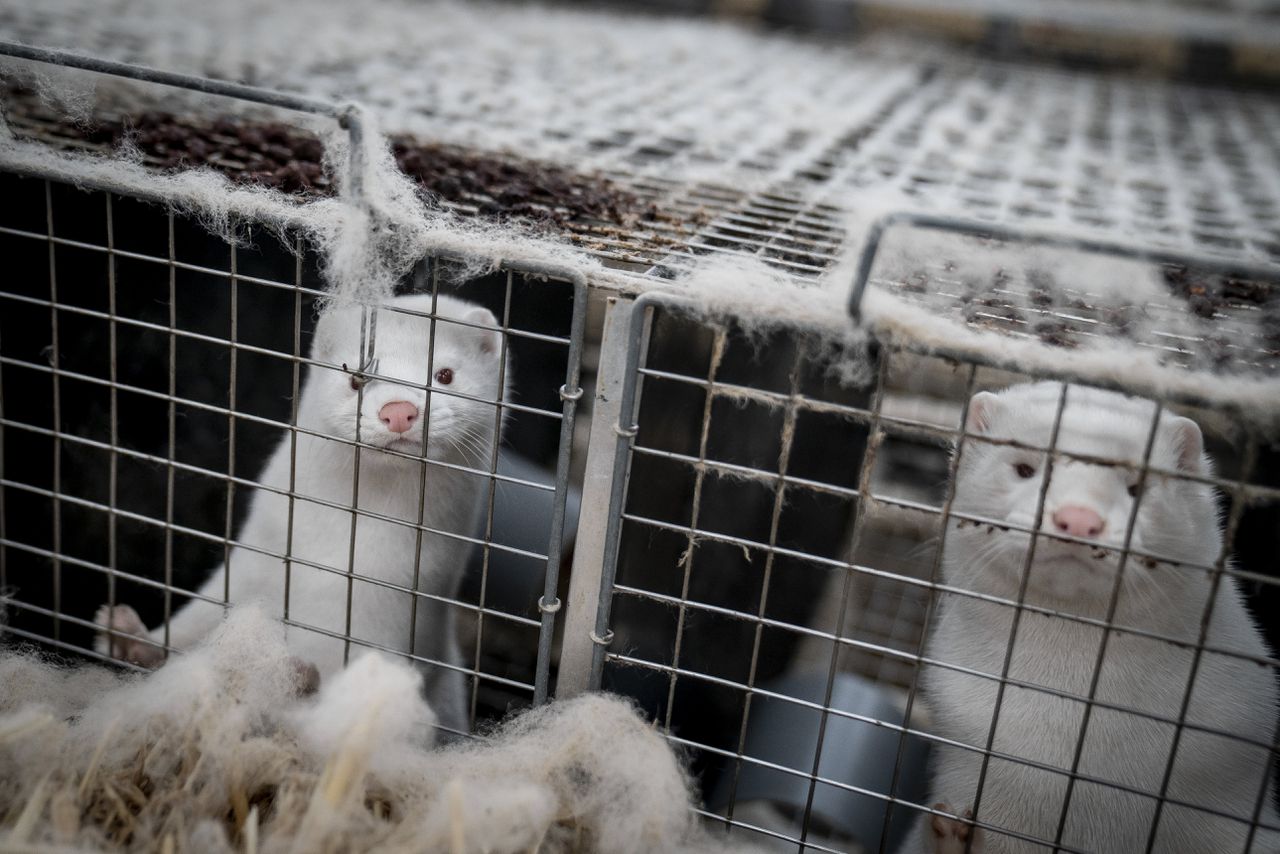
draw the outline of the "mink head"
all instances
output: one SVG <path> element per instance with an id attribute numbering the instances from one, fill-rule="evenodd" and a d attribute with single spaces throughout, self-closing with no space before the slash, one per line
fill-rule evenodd
<path id="1" fill-rule="evenodd" d="M 1162 411 L 1156 429 L 1145 480 L 1134 467 L 1143 463 L 1156 412 L 1153 402 L 1081 386 L 1069 386 L 1053 453 L 1003 443 L 1011 440 L 1030 448 L 1049 449 L 1063 386 L 1053 381 L 1013 386 L 998 393 L 980 392 L 971 399 L 965 429 L 970 435 L 960 453 L 953 510 L 995 523 L 953 522 L 947 536 L 948 567 L 975 581 L 981 578 L 1004 593 L 1016 592 L 1032 536 L 1014 529 L 1039 530 L 1028 586 L 1028 599 L 1063 604 L 1104 601 L 1110 596 L 1127 533 L 1131 553 L 1124 565 L 1126 588 L 1153 593 L 1163 586 L 1183 584 L 1191 570 L 1167 572 L 1169 563 L 1211 565 L 1218 559 L 1222 538 L 1212 489 L 1178 475 L 1209 475 L 1212 469 L 1196 422 Z M 1037 520 L 1037 506 L 1043 489 L 1043 510 Z"/>
<path id="2" fill-rule="evenodd" d="M 312 349 L 312 358 L 327 365 L 313 365 L 301 406 L 303 423 L 325 434 L 416 455 L 422 454 L 425 427 L 430 457 L 472 465 L 485 464 L 500 417 L 496 406 L 503 400 L 502 342 L 494 315 L 483 307 L 447 296 L 414 295 L 393 298 L 375 309 L 352 306 L 328 311 L 318 324 Z M 430 390 L 430 415 L 425 411 Z"/>

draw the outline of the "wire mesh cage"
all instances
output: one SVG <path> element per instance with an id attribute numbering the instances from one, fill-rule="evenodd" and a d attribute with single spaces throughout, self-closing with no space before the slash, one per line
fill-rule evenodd
<path id="1" fill-rule="evenodd" d="M 832 91 L 856 107 L 820 132 L 752 135 L 753 73 L 689 81 L 669 127 L 628 130 L 664 85 L 596 86 L 614 134 L 584 120 L 558 136 L 558 155 L 592 153 L 605 168 L 589 178 L 529 160 L 395 138 L 388 145 L 398 167 L 453 215 L 538 218 L 626 281 L 515 260 L 477 276 L 473 258 L 429 254 L 386 302 L 324 312 L 323 251 L 299 230 L 233 242 L 120 186 L 72 187 L 55 172 L 0 173 L 0 248 L 13 271 L 0 286 L 0 571 L 10 637 L 147 669 L 189 646 L 186 628 L 256 595 L 297 639 L 301 690 L 370 648 L 419 664 L 443 729 L 463 735 L 520 707 L 599 688 L 628 696 L 690 760 L 706 825 L 767 849 L 834 851 L 1272 851 L 1280 834 L 1274 796 L 1279 488 L 1272 400 L 1248 409 L 1221 401 L 1277 372 L 1277 109 L 1273 99 L 954 58 L 898 60 L 882 75 L 887 50 L 845 67 Z M 983 339 L 969 350 L 886 335 L 847 339 L 658 293 L 709 258 L 752 258 L 818 292 L 849 248 L 849 197 L 867 190 L 928 209 L 875 223 L 852 287 L 850 328 L 867 287 Z M 256 118 L 114 113 L 101 140 L 27 92 L 6 92 L 16 137 L 71 151 L 115 146 L 128 118 L 148 169 L 171 169 L 198 159 L 241 184 L 262 184 L 311 200 L 338 194 L 318 136 Z M 359 114 L 329 104 L 62 55 L 68 64 L 322 115 L 360 135 Z M 1106 343 L 1141 363 L 1130 380 L 1068 358 Z M 691 166 L 758 173 L 756 184 L 665 178 Z M 877 262 L 891 228 L 914 225 L 905 268 Z M 1168 371 L 1221 379 L 1222 396 L 1185 391 Z M 706 105 L 729 126 L 701 141 L 688 115 Z M 1041 347 L 1035 365 L 1022 365 L 1007 341 Z M 594 386 L 587 428 L 573 435 L 581 397 Z M 344 189 L 359 204 L 359 144 Z M 506 128 L 536 151 L 542 130 Z M 269 596 L 243 587 L 245 578 L 274 579 Z M 560 569 L 573 563 L 565 618 Z M 1104 283 L 1079 258 L 1103 256 Z M 599 333 L 596 369 L 579 376 Z"/>
<path id="2" fill-rule="evenodd" d="M 726 324 L 705 325 L 660 298 L 633 317 L 611 515 L 616 572 L 606 567 L 596 661 L 604 685 L 637 696 L 701 770 L 708 817 L 783 849 L 955 850 L 1179 850 L 1250 850 L 1273 839 L 1274 709 L 1275 486 L 1266 430 L 1191 399 L 1149 405 L 1062 374 L 1052 378 L 890 346 L 874 346 L 863 383 L 841 384 L 823 372 L 832 363 L 785 330 L 761 342 Z M 1210 448 L 1216 470 L 1201 460 L 1201 448 Z M 1212 776 L 1214 788 L 1190 780 Z"/>
<path id="3" fill-rule="evenodd" d="M 149 667 L 196 641 L 220 616 L 222 603 L 266 598 L 293 632 L 325 635 L 337 665 L 362 648 L 378 648 L 466 678 L 466 710 L 450 718 L 450 727 L 467 732 L 476 719 L 546 695 L 553 609 L 540 606 L 546 576 L 554 599 L 569 489 L 567 471 L 581 336 L 581 283 L 511 270 L 465 281 L 444 258 L 423 262 L 394 303 L 347 320 L 356 349 L 326 351 L 315 341 L 318 300 L 324 297 L 306 241 L 296 235 L 286 247 L 267 234 L 253 244 L 228 243 L 178 215 L 111 192 L 85 192 L 53 181 L 5 176 L 7 206 L 1 239 L 14 266 L 3 293 L 5 512 L 3 587 L 12 594 L 8 633 L 92 651 L 97 606 L 131 605 L 152 630 L 148 644 L 127 637 L 145 628 L 120 615 L 114 642 L 99 650 Z M 406 424 L 384 422 L 382 432 L 354 418 L 356 398 L 372 397 L 385 410 L 387 394 L 413 401 Z M 404 639 L 359 629 L 361 609 L 403 610 Z M 309 471 L 342 459 L 346 495 L 307 484 Z M 414 637 L 456 622 L 465 648 L 425 647 Z M 310 545 L 328 527 L 343 528 L 343 561 Z M 236 578 L 236 563 L 248 577 L 275 576 L 281 589 L 268 593 Z M 317 610 L 306 598 L 320 586 L 340 607 Z M 473 357 L 457 338 L 491 337 Z M 386 494 L 390 484 L 402 489 L 399 504 Z M 485 368 L 487 386 L 467 377 Z M 377 347 L 378 322 L 390 344 Z"/>

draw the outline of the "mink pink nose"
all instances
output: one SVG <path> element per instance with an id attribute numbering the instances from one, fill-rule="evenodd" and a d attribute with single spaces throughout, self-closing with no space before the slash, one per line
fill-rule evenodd
<path id="1" fill-rule="evenodd" d="M 1068 505 L 1059 508 L 1052 514 L 1052 520 L 1059 531 L 1063 533 L 1078 537 L 1095 537 L 1102 533 L 1106 526 L 1105 522 L 1098 513 L 1086 507 L 1075 505 Z"/>
<path id="2" fill-rule="evenodd" d="M 414 404 L 404 401 L 394 401 L 386 404 L 379 410 L 379 418 L 392 433 L 406 433 L 418 418 L 419 410 Z"/>

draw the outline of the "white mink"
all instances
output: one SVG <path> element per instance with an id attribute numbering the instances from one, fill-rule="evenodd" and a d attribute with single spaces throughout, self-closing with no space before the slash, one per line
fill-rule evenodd
<path id="1" fill-rule="evenodd" d="M 1178 564 L 1214 565 L 1224 541 L 1214 491 L 1205 485 L 1150 473 L 1141 493 L 1131 547 L 1167 559 L 1159 561 L 1133 556 L 1126 561 L 1114 624 L 1181 640 L 1191 648 L 1118 630 L 1110 635 L 1096 690 L 1097 701 L 1176 720 L 1186 691 L 1201 620 L 1211 589 L 1210 572 Z M 1213 733 L 1226 732 L 1269 745 L 1276 731 L 1277 689 L 1271 667 L 1207 651 L 1200 659 L 1186 721 L 1213 730 L 1183 729 L 1167 797 L 1225 813 L 1226 817 L 1165 803 L 1153 851 L 1161 852 L 1242 852 L 1266 773 L 1268 749 Z M 1084 538 L 1099 546 L 1039 536 L 1025 594 L 1027 604 L 1098 621 L 1104 621 L 1137 488 L 1135 471 L 1060 456 L 1053 461 L 1040 530 Z M 1151 793 L 1151 797 L 1077 779 L 1061 842 L 1070 849 L 1125 854 L 1145 850 L 1175 726 L 1096 705 L 1085 731 L 1079 774 Z M 1001 702 L 992 750 L 1061 771 L 991 758 L 978 805 L 978 822 L 1053 842 L 1086 707 L 1085 702 L 1009 684 Z M 1046 466 L 1045 454 L 979 440 L 966 440 L 960 456 L 952 508 L 959 512 L 1031 528 Z M 1103 629 L 1059 616 L 1023 611 L 1013 648 L 1009 678 L 1087 698 Z M 1070 385 L 1057 443 L 1060 450 L 1141 464 L 1155 409 L 1152 402 Z M 947 530 L 942 567 L 946 585 L 1015 601 L 1030 536 L 995 526 L 953 521 Z M 950 593 L 942 596 L 926 657 L 999 677 L 1005 657 L 1014 607 Z M 1046 381 L 973 396 L 966 430 L 981 437 L 1048 447 L 1062 385 Z M 923 672 L 922 693 L 939 736 L 982 749 L 986 745 L 996 699 L 996 681 L 932 665 Z M 1255 657 L 1270 655 L 1233 579 L 1223 576 L 1212 610 L 1206 645 Z M 930 802 L 957 814 L 975 803 L 981 753 L 937 745 Z M 1154 467 L 1194 474 L 1211 473 L 1199 427 L 1188 418 L 1162 413 L 1150 460 Z M 926 816 L 918 820 L 903 852 L 963 850 L 967 824 Z M 978 831 L 972 850 L 989 854 L 1052 850 L 990 829 Z M 1280 852 L 1280 835 L 1259 829 L 1250 851 Z M 1259 819 L 1266 825 L 1279 825 L 1268 782 Z"/>
<path id="2" fill-rule="evenodd" d="M 276 617 L 285 615 L 285 560 L 243 546 L 290 556 L 287 620 L 320 630 L 287 625 L 288 649 L 302 662 L 314 665 L 322 679 L 339 671 L 344 665 L 344 635 L 393 651 L 408 651 L 415 598 L 413 654 L 462 667 L 452 606 L 363 579 L 414 589 L 426 593 L 455 599 L 471 543 L 424 530 L 419 548 L 416 518 L 427 528 L 471 537 L 484 505 L 485 476 L 427 463 L 425 493 L 421 491 L 422 410 L 431 385 L 428 460 L 487 472 L 499 419 L 494 405 L 503 398 L 500 336 L 493 314 L 483 307 L 443 295 L 437 297 L 434 352 L 428 370 L 432 320 L 386 309 L 432 312 L 432 295 L 397 296 L 377 310 L 347 307 L 326 312 L 317 325 L 310 358 L 336 367 L 310 366 L 298 406 L 298 426 L 325 436 L 296 433 L 296 455 L 286 434 L 267 464 L 259 483 L 287 492 L 294 473 L 291 547 L 288 535 L 290 497 L 260 488 L 252 498 L 248 517 L 229 556 L 230 573 L 221 565 L 198 592 L 207 599 L 236 603 L 255 601 Z M 444 726 L 467 730 L 465 679 L 459 670 L 425 664 L 427 695 Z M 168 642 L 177 651 L 200 642 L 222 620 L 224 605 L 193 599 L 171 617 Z M 114 655 L 153 667 L 162 660 L 163 626 L 149 632 L 151 643 L 118 638 L 110 642 Z M 98 623 L 132 635 L 145 631 L 132 607 L 100 610 Z M 351 558 L 353 483 L 356 473 L 357 399 L 359 441 L 405 454 L 401 457 L 377 449 L 359 448 L 358 509 L 382 518 L 358 515 Z M 301 562 L 352 572 L 349 632 L 347 625 L 348 578 Z M 361 379 L 360 369 L 397 380 Z M 373 328 L 374 351 L 366 352 L 369 327 Z M 99 636 L 99 651 L 108 651 L 108 637 Z M 362 644 L 351 645 L 351 658 L 361 653 Z"/>

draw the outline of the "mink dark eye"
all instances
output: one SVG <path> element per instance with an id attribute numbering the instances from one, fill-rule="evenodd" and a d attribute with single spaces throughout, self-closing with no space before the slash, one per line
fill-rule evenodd
<path id="1" fill-rule="evenodd" d="M 451 369 L 447 368 L 443 368 L 435 372 L 435 381 L 441 385 L 450 385 L 453 379 L 453 373 Z"/>
<path id="2" fill-rule="evenodd" d="M 1025 463 L 1019 463 L 1014 466 L 1015 471 L 1020 478 L 1026 479 L 1032 477 L 1035 473 L 1035 469 L 1032 465 Z"/>

